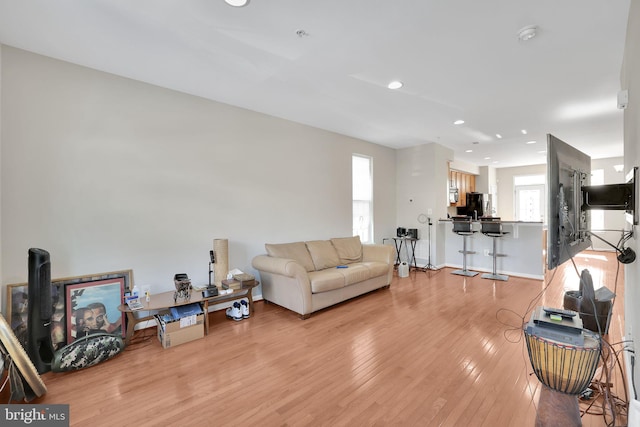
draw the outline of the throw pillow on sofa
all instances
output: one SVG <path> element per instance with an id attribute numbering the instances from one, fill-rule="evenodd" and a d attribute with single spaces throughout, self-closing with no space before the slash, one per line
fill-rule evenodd
<path id="1" fill-rule="evenodd" d="M 335 248 L 342 264 L 348 264 L 362 261 L 363 251 L 360 236 L 352 236 L 354 237 L 336 238 L 332 238 L 331 242 Z"/>
<path id="2" fill-rule="evenodd" d="M 318 240 L 316 241 L 310 241 L 306 242 L 306 245 L 313 261 L 316 271 L 325 269 L 335 267 L 341 264 L 338 254 L 330 240 Z"/>
<path id="3" fill-rule="evenodd" d="M 315 270 L 314 263 L 304 242 L 292 242 L 294 243 L 272 244 L 265 244 L 265 248 L 269 256 L 273 257 L 291 259 L 295 260 L 305 268 L 308 273 Z"/>

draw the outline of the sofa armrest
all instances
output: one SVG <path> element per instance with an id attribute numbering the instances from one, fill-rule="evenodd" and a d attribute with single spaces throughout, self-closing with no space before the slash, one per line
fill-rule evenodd
<path id="1" fill-rule="evenodd" d="M 393 246 L 389 245 L 379 244 L 365 244 L 362 246 L 363 250 L 363 261 L 374 261 L 383 262 L 389 264 L 394 264 L 395 260 L 394 255 L 395 255 Z"/>
<path id="2" fill-rule="evenodd" d="M 303 318 L 309 315 L 313 310 L 310 280 L 306 269 L 299 263 L 292 259 L 272 257 L 265 255 L 258 255 L 252 259 L 252 266 L 260 272 L 262 290 L 264 299 L 289 309 L 300 314 Z"/>
<path id="3" fill-rule="evenodd" d="M 257 270 L 293 278 L 300 277 L 307 277 L 307 272 L 302 265 L 292 259 L 272 257 L 267 255 L 258 255 L 252 259 L 252 266 Z"/>

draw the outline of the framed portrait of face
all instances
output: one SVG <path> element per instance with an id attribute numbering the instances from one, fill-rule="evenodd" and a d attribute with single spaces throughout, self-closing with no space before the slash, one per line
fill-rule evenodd
<path id="1" fill-rule="evenodd" d="M 118 310 L 118 306 L 122 303 L 125 290 L 125 280 L 122 276 L 108 279 L 68 284 L 65 286 L 66 336 L 67 345 L 71 343 L 77 339 L 91 334 L 106 333 L 124 336 L 126 331 L 125 324 L 125 313 Z"/>
<path id="2" fill-rule="evenodd" d="M 70 342 L 67 338 L 68 317 L 66 308 L 65 293 L 66 286 L 108 280 L 122 280 L 124 284 L 124 292 L 130 291 L 133 286 L 133 271 L 130 269 L 79 276 L 52 279 L 52 300 L 53 308 L 51 333 L 54 350 L 58 350 Z M 28 308 L 28 283 L 7 284 L 7 313 L 6 320 L 20 344 L 26 349 Z M 111 312 L 111 317 L 117 314 Z M 118 329 L 113 327 L 110 329 Z"/>

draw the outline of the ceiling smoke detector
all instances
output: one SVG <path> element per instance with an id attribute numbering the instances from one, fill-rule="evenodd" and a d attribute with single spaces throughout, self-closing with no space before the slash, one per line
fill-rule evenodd
<path id="1" fill-rule="evenodd" d="M 523 28 L 518 31 L 518 39 L 521 41 L 527 41 L 533 38 L 537 35 L 538 27 L 534 25 L 530 25 Z"/>
<path id="2" fill-rule="evenodd" d="M 225 0 L 225 2 L 231 6 L 236 7 L 241 7 L 246 6 L 249 2 L 249 0 Z"/>

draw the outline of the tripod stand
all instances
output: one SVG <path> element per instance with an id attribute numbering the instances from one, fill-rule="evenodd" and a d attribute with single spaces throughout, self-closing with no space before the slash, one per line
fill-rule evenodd
<path id="1" fill-rule="evenodd" d="M 424 270 L 439 270 L 436 266 L 431 263 L 431 247 L 432 243 L 431 236 L 431 229 L 432 225 L 431 218 L 427 218 L 428 226 L 428 237 L 429 241 L 428 254 L 428 259 L 427 264 L 424 268 L 426 269 Z"/>
<path id="2" fill-rule="evenodd" d="M 432 224 L 431 219 L 424 214 L 420 214 L 418 217 L 418 222 L 422 224 L 428 224 L 428 238 L 429 242 L 428 253 L 428 259 L 427 264 L 420 269 L 424 271 L 433 270 L 439 270 L 431 262 L 431 228 Z"/>

